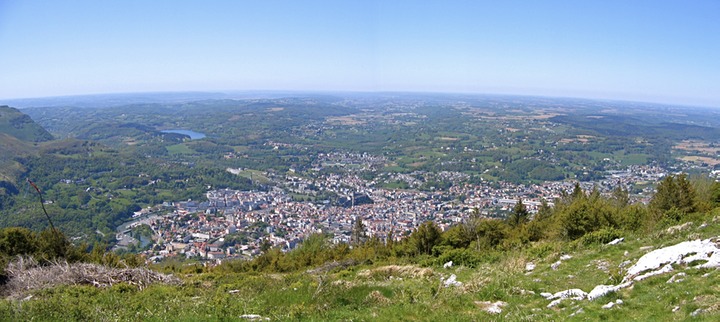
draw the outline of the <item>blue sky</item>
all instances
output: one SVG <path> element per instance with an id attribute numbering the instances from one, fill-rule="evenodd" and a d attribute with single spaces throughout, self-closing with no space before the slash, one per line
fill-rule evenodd
<path id="1" fill-rule="evenodd" d="M 418 91 L 516 94 L 621 99 L 720 107 L 720 1 L 612 1 L 337 1 L 32 1 L 0 1 L 0 99 L 123 92 L 257 90 L 370 91 Z"/>

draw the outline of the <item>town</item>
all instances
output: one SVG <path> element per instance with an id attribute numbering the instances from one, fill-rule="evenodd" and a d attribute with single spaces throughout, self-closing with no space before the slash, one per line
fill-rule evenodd
<path id="1" fill-rule="evenodd" d="M 168 257 L 179 257 L 218 262 L 226 259 L 237 258 L 250 259 L 269 247 L 279 247 L 285 251 L 295 248 L 303 239 L 312 234 L 323 233 L 331 237 L 332 243 L 350 243 L 354 223 L 359 219 L 365 228 L 365 235 L 384 241 L 391 239 L 397 241 L 407 236 L 424 221 L 433 221 L 443 230 L 472 216 L 503 217 L 520 199 L 531 213 L 536 213 L 542 205 L 553 206 L 553 201 L 572 191 L 575 185 L 571 180 L 533 184 L 490 183 L 470 184 L 465 182 L 467 175 L 459 172 L 422 173 L 418 171 L 409 174 L 389 173 L 371 181 L 365 180 L 351 171 L 341 174 L 334 173 L 303 177 L 290 171 L 282 176 L 263 172 L 275 183 L 265 191 L 241 191 L 226 189 L 216 189 L 207 192 L 205 201 L 193 200 L 168 202 L 136 212 L 133 221 L 123 226 L 117 233 L 118 249 L 139 243 L 145 247 L 139 251 L 152 261 L 159 261 Z M 595 182 L 578 182 L 584 191 L 597 190 L 604 195 L 619 187 L 626 189 L 657 181 L 669 172 L 657 166 L 630 166 L 623 170 L 611 171 L 605 179 Z M 452 184 L 446 189 L 394 189 L 382 187 L 388 182 L 403 180 L 410 187 L 416 187 L 432 175 Z M 339 165 L 353 164 L 357 167 L 371 167 L 382 159 L 363 155 L 340 156 L 327 155 Z M 649 187 L 630 194 L 632 202 L 648 203 L 653 191 Z M 132 231 L 143 225 L 149 225 L 152 235 L 137 239 L 131 236 Z M 245 169 L 227 169 L 236 175 Z"/>

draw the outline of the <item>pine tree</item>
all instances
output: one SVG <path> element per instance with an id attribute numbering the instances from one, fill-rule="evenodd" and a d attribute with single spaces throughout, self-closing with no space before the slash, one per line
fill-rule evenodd
<path id="1" fill-rule="evenodd" d="M 579 183 L 577 181 L 574 186 L 573 192 L 571 193 L 570 197 L 572 201 L 581 200 L 579 199 L 584 199 L 586 196 Z"/>
<path id="2" fill-rule="evenodd" d="M 394 235 L 393 237 L 394 232 L 392 229 L 387 233 L 385 242 L 386 244 L 387 249 L 391 250 L 394 246 Z"/>
<path id="3" fill-rule="evenodd" d="M 651 208 L 662 215 L 671 214 L 672 219 L 679 220 L 681 216 L 696 211 L 696 206 L 695 202 L 696 196 L 694 189 L 684 174 L 676 176 L 668 176 L 659 183 L 656 190 L 657 190 L 650 204 Z"/>
<path id="4" fill-rule="evenodd" d="M 529 213 L 525 205 L 523 204 L 522 199 L 518 199 L 518 201 L 515 205 L 508 219 L 508 225 L 512 227 L 517 227 L 525 223 L 529 220 Z"/>
<path id="5" fill-rule="evenodd" d="M 623 208 L 629 204 L 629 194 L 628 190 L 623 189 L 622 185 L 617 187 L 612 192 L 612 196 L 615 206 L 619 208 Z"/>
<path id="6" fill-rule="evenodd" d="M 430 221 L 426 221 L 418 227 L 414 233 L 410 237 L 410 242 L 414 249 L 413 250 L 418 254 L 431 254 L 433 246 L 440 244 L 441 240 L 441 231 L 434 222 Z"/>
<path id="7" fill-rule="evenodd" d="M 365 242 L 366 238 L 365 226 L 362 222 L 362 218 L 358 216 L 355 221 L 352 232 L 351 239 L 351 243 L 354 245 L 359 245 Z"/>
<path id="8" fill-rule="evenodd" d="M 548 218 L 552 215 L 553 211 L 553 210 L 545 199 L 541 199 L 541 204 L 536 215 L 534 216 L 534 220 L 537 221 L 542 221 Z"/>

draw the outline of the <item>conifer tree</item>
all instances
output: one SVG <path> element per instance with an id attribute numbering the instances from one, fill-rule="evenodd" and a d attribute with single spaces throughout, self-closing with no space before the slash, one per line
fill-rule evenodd
<path id="1" fill-rule="evenodd" d="M 517 227 L 527 222 L 529 218 L 529 213 L 525 205 L 523 204 L 522 199 L 518 199 L 518 200 L 513 209 L 508 219 L 508 224 L 512 227 Z"/>
<path id="2" fill-rule="evenodd" d="M 650 206 L 652 209 L 661 215 L 674 214 L 671 219 L 679 220 L 681 218 L 674 218 L 696 211 L 695 202 L 696 198 L 694 189 L 684 174 L 676 176 L 667 176 L 658 184 L 655 195 L 651 201 Z"/>
<path id="3" fill-rule="evenodd" d="M 410 242 L 414 249 L 413 250 L 418 254 L 431 254 L 433 246 L 440 244 L 441 238 L 441 232 L 434 222 L 430 221 L 426 221 L 418 227 L 414 233 L 410 237 Z"/>
<path id="4" fill-rule="evenodd" d="M 351 241 L 353 245 L 359 245 L 363 243 L 366 239 L 366 234 L 365 230 L 366 230 L 364 225 L 362 222 L 362 218 L 358 216 L 355 221 L 353 228 L 351 237 Z"/>
<path id="5" fill-rule="evenodd" d="M 579 183 L 577 181 L 574 186 L 573 192 L 571 193 L 570 197 L 572 201 L 581 200 L 579 199 L 584 199 L 586 196 Z"/>
<path id="6" fill-rule="evenodd" d="M 623 208 L 629 204 L 629 194 L 628 190 L 624 190 L 622 186 L 617 186 L 612 192 L 612 196 L 615 206 L 619 208 Z"/>

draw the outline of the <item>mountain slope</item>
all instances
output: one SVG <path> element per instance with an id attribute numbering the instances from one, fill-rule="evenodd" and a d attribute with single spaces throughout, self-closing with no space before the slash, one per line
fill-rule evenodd
<path id="1" fill-rule="evenodd" d="M 18 176 L 25 171 L 24 166 L 15 159 L 19 157 L 35 154 L 37 150 L 29 143 L 21 140 L 5 133 L 0 133 L 0 185 L 4 182 L 14 184 Z M 0 194 L 2 194 L 6 191 L 0 190 Z"/>
<path id="2" fill-rule="evenodd" d="M 304 320 L 327 321 L 363 320 L 398 321 L 537 321 L 541 320 L 642 321 L 681 320 L 717 321 L 720 313 L 720 270 L 703 262 L 696 262 L 691 256 L 712 256 L 708 254 L 687 254 L 687 263 L 668 265 L 665 272 L 639 280 L 634 274 L 648 257 L 687 241 L 713 238 L 715 244 L 720 233 L 720 208 L 708 213 L 694 216 L 691 222 L 642 234 L 624 234 L 624 241 L 615 243 L 541 242 L 526 248 L 488 255 L 487 263 L 474 267 L 428 262 L 420 266 L 399 258 L 371 264 L 360 264 L 354 261 L 330 262 L 310 270 L 287 273 L 233 272 L 232 267 L 204 268 L 199 264 L 166 263 L 163 269 L 172 271 L 185 282 L 181 285 L 155 284 L 139 288 L 130 284 L 56 287 L 50 290 L 31 290 L 0 301 L 0 314 L 14 320 L 42 319 L 59 320 L 99 320 L 110 315 L 121 320 L 144 319 L 203 320 Z M 594 298 L 586 294 L 598 285 L 621 283 L 628 275 L 635 279 L 634 285 Z M 715 245 L 713 257 L 718 256 Z"/>
<path id="3" fill-rule="evenodd" d="M 23 165 L 18 162 L 16 158 L 34 154 L 38 151 L 31 142 L 41 142 L 52 140 L 52 136 L 43 127 L 36 123 L 27 115 L 14 108 L 6 106 L 0 106 L 0 188 L 0 194 L 12 193 L 14 183 L 19 175 L 25 171 Z"/>
<path id="4" fill-rule="evenodd" d="M 52 135 L 43 128 L 43 127 L 36 123 L 27 115 L 14 108 L 7 106 L 0 106 L 0 133 L 5 133 L 23 141 L 34 142 L 41 142 L 51 140 L 53 139 Z"/>

